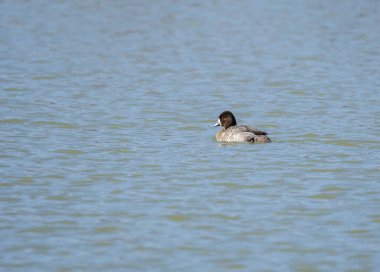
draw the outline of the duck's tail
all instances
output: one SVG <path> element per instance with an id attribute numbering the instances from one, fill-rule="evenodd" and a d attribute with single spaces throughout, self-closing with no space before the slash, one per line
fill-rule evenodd
<path id="1" fill-rule="evenodd" d="M 250 141 L 250 142 L 255 143 L 270 143 L 271 141 L 271 140 L 268 136 L 264 135 L 255 135 L 255 137 L 253 137 Z"/>

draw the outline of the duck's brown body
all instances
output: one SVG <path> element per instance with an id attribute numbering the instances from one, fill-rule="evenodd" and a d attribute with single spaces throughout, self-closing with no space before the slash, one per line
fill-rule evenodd
<path id="1" fill-rule="evenodd" d="M 264 143 L 269 142 L 271 141 L 264 131 L 263 132 L 253 127 L 247 126 L 232 126 L 226 129 L 222 128 L 216 135 L 216 140 L 218 141 L 229 142 L 252 142 L 250 143 L 257 142 Z"/>

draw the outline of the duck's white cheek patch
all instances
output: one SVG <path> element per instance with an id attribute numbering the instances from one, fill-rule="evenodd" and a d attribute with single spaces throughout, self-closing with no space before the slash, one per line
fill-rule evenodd
<path id="1" fill-rule="evenodd" d="M 218 124 L 221 125 L 221 122 L 219 117 L 218 120 Z"/>

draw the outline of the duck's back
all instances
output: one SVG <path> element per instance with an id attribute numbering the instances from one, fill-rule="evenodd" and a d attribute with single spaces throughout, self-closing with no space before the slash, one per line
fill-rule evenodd
<path id="1" fill-rule="evenodd" d="M 266 132 L 264 132 L 254 127 L 246 126 L 232 126 L 228 128 L 220 130 L 216 135 L 216 141 L 233 142 L 269 142 L 271 141 L 267 135 L 266 136 Z"/>

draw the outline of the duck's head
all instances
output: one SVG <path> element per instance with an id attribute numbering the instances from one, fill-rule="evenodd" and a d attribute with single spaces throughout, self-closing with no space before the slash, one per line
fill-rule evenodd
<path id="1" fill-rule="evenodd" d="M 223 128 L 226 129 L 232 126 L 236 126 L 237 124 L 236 120 L 232 112 L 228 111 L 224 111 L 224 112 L 220 114 L 218 120 L 214 125 L 214 127 L 219 126 L 225 127 Z"/>

